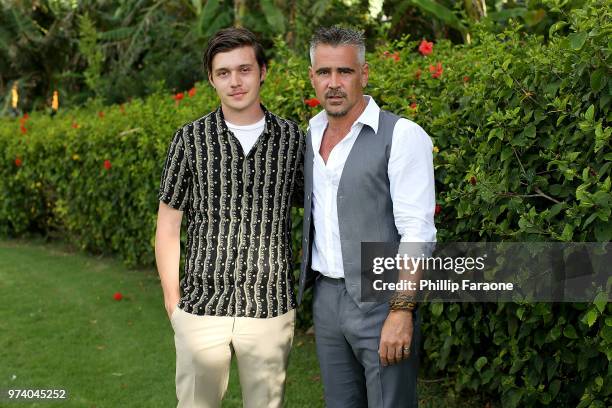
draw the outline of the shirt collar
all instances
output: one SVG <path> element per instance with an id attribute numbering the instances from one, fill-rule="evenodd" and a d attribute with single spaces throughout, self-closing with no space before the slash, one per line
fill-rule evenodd
<path id="1" fill-rule="evenodd" d="M 353 125 L 359 123 L 370 126 L 377 134 L 380 110 L 380 109 L 372 97 L 368 95 L 363 95 L 367 100 L 367 104 L 365 109 L 357 119 Z M 325 128 L 328 123 L 328 118 L 325 110 L 322 110 L 309 121 L 309 126 L 312 128 Z"/>
<path id="2" fill-rule="evenodd" d="M 262 104 L 260 102 L 260 106 L 264 113 L 265 125 L 263 133 L 265 134 L 270 133 L 272 129 L 270 127 L 274 115 Z M 226 133 L 230 132 L 225 121 L 221 106 L 218 106 L 214 113 L 218 124 L 223 132 Z"/>

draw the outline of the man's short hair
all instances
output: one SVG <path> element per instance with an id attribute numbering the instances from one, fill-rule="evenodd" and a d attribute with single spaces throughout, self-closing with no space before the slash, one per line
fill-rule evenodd
<path id="1" fill-rule="evenodd" d="M 357 47 L 358 59 L 361 64 L 365 64 L 365 39 L 362 31 L 355 30 L 336 26 L 328 27 L 321 27 L 316 30 L 311 39 L 310 46 L 310 57 L 311 65 L 314 65 L 314 56 L 315 48 L 319 45 L 329 45 L 334 47 L 347 45 Z"/>
<path id="2" fill-rule="evenodd" d="M 205 67 L 209 75 L 212 75 L 212 65 L 213 59 L 216 54 L 229 51 L 246 46 L 251 46 L 254 51 L 256 59 L 260 69 L 266 65 L 266 57 L 262 46 L 252 32 L 244 28 L 231 27 L 219 30 L 215 35 L 209 39 L 207 47 L 203 58 Z"/>

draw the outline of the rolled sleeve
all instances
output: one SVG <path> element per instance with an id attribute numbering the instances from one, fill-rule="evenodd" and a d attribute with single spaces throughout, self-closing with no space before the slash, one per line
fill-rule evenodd
<path id="1" fill-rule="evenodd" d="M 189 169 L 188 156 L 186 153 L 186 144 L 184 136 L 184 130 L 182 129 L 175 133 L 167 154 L 162 174 L 158 197 L 160 201 L 177 210 L 184 211 L 189 201 L 191 181 L 192 181 L 191 173 Z"/>
<path id="2" fill-rule="evenodd" d="M 435 200 L 435 183 L 434 178 L 432 144 L 431 139 L 423 129 L 415 123 L 405 119 L 400 119 L 395 126 L 388 166 L 388 171 L 395 223 L 401 238 L 401 242 L 413 242 L 432 243 L 436 241 L 436 230 L 434 222 Z"/>

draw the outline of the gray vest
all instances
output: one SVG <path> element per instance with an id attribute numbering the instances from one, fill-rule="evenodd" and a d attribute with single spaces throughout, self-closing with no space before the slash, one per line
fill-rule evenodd
<path id="1" fill-rule="evenodd" d="M 362 310 L 367 311 L 377 304 L 361 302 L 361 242 L 400 242 L 400 236 L 395 225 L 387 170 L 392 141 L 393 130 L 399 117 L 392 113 L 380 110 L 378 130 L 376 134 L 369 126 L 364 125 L 355 142 L 346 161 L 339 183 L 337 195 L 337 209 L 346 287 L 349 294 Z M 312 285 L 317 275 L 311 268 L 311 253 L 314 228 L 311 215 L 313 182 L 313 168 L 314 154 L 310 132 L 307 133 L 304 174 L 304 209 L 302 266 L 299 282 L 298 303 L 302 300 L 304 291 Z"/>

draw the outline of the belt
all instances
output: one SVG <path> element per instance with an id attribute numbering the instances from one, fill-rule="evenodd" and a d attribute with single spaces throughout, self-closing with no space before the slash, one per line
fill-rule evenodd
<path id="1" fill-rule="evenodd" d="M 338 285 L 344 285 L 345 283 L 345 279 L 343 278 L 334 278 L 323 275 L 319 273 L 317 279 L 319 279 L 331 284 Z"/>

